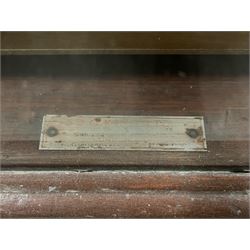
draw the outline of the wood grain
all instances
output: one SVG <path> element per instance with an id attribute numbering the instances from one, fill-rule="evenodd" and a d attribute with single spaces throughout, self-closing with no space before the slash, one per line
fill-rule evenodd
<path id="1" fill-rule="evenodd" d="M 195 76 L 175 77 L 167 76 L 143 77 L 115 79 L 110 78 L 100 79 L 65 78 L 5 77 L 2 80 L 2 152 L 1 157 L 3 166 L 48 166 L 52 167 L 69 166 L 80 166 L 84 167 L 93 166 L 152 166 L 169 167 L 198 166 L 202 168 L 211 167 L 231 167 L 248 168 L 249 162 L 249 102 L 248 95 L 249 91 L 248 76 L 213 77 L 203 76 Z M 178 115 L 204 116 L 208 150 L 208 153 L 158 152 L 101 152 L 42 152 L 38 150 L 42 122 L 42 118 L 45 114 L 88 115 Z"/>
<path id="2" fill-rule="evenodd" d="M 249 54 L 249 36 L 248 32 L 2 32 L 1 54 L 94 54 L 98 53 L 105 54 L 109 53 L 118 54 L 191 54 Z"/>
<path id="3" fill-rule="evenodd" d="M 4 218 L 189 218 L 249 218 L 249 167 L 249 32 L 91 32 L 20 32 L 2 32 L 1 37 L 1 153 L 0 192 L 0 215 Z M 42 117 L 47 114 L 69 115 L 139 115 L 204 116 L 208 150 L 207 152 L 159 152 L 97 151 L 43 152 L 38 150 L 42 121 Z M 138 171 L 126 171 L 132 169 Z M 189 171 L 195 169 L 200 171 Z"/>
<path id="4" fill-rule="evenodd" d="M 125 190 L 130 191 L 157 190 L 162 191 L 166 190 L 193 191 L 245 191 L 250 189 L 249 174 L 245 173 L 232 173 L 224 171 L 150 171 L 104 171 L 82 172 L 80 170 L 76 171 L 4 171 L 0 172 L 1 183 L 0 181 L 1 190 L 7 192 L 13 190 L 13 191 L 33 193 L 34 192 L 49 192 L 52 187 L 53 192 L 61 192 L 74 191 L 78 192 L 85 191 L 102 191 L 113 190 L 120 191 Z"/>
<path id="5" fill-rule="evenodd" d="M 91 192 L 69 193 L 65 194 L 59 193 L 54 193 L 49 195 L 45 194 L 15 194 L 1 193 L 1 216 L 5 218 L 34 218 L 38 217 L 45 218 L 249 218 L 249 198 L 248 194 L 244 192 L 222 193 L 206 193 L 166 192 L 126 193 L 113 192 L 101 193 Z"/>
<path id="6" fill-rule="evenodd" d="M 14 217 L 20 218 L 24 217 L 33 218 L 38 217 L 47 218 L 166 218 L 249 218 L 249 175 L 243 174 L 232 174 L 224 172 L 205 173 L 201 172 L 131 172 L 130 171 L 81 173 L 65 172 L 12 172 L 1 172 L 1 217 L 7 218 Z"/>

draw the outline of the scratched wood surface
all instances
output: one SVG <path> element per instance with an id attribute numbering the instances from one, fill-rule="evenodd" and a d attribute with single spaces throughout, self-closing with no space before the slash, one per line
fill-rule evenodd
<path id="1" fill-rule="evenodd" d="M 248 75 L 249 65 L 248 56 L 141 56 L 137 55 L 123 56 L 86 55 L 84 56 L 2 56 L 1 127 L 2 148 L 1 153 L 2 167 L 71 167 L 76 168 L 83 167 L 155 167 L 172 168 L 183 167 L 205 169 L 214 168 L 249 169 L 249 79 Z M 204 116 L 207 140 L 208 152 L 204 153 L 196 152 L 189 153 L 177 152 L 129 152 L 125 151 L 73 152 L 42 152 L 38 150 L 42 121 L 42 117 L 47 114 L 70 115 L 143 115 Z"/>
<path id="2" fill-rule="evenodd" d="M 55 33 L 14 33 L 2 33 L 1 53 L 10 55 L 1 56 L 1 134 L 0 211 L 3 218 L 24 217 L 59 218 L 249 218 L 249 136 L 249 53 L 248 33 L 170 33 L 166 36 L 162 33 L 135 33 L 97 34 L 83 33 L 81 40 L 77 34 Z M 45 114 L 72 115 L 139 115 L 204 116 L 206 129 L 208 152 L 139 152 L 115 151 L 71 152 L 60 151 L 42 152 L 38 150 L 42 119 Z M 95 55 L 109 53 L 114 55 Z M 79 56 L 74 54 L 89 54 Z M 137 54 L 152 54 L 146 56 Z"/>
<path id="3" fill-rule="evenodd" d="M 248 168 L 249 162 L 248 152 L 249 144 L 249 98 L 248 57 L 242 56 L 92 56 L 2 56 L 2 89 L 1 93 L 2 115 L 1 123 L 2 127 L 2 149 L 1 154 L 2 166 L 49 167 L 87 167 L 91 166 L 112 167 L 154 166 L 163 167 L 193 167 L 206 168 L 213 167 Z M 42 118 L 45 114 L 90 115 L 179 115 L 204 116 L 209 150 L 206 154 L 194 153 L 190 154 L 170 152 L 166 153 L 120 152 L 59 152 L 39 152 L 38 147 L 42 122 Z"/>
<path id="4" fill-rule="evenodd" d="M 225 72 L 217 68 L 217 73 L 208 76 L 207 74 L 197 75 L 193 71 L 179 74 L 165 74 L 161 72 L 155 75 L 133 74 L 118 75 L 114 76 L 107 74 L 103 77 L 99 76 L 81 75 L 73 76 L 69 74 L 63 76 L 56 74 L 52 76 L 48 73 L 42 72 L 40 75 L 31 70 L 30 75 L 20 72 L 9 76 L 11 63 L 7 63 L 3 71 L 8 73 L 3 74 L 1 98 L 2 102 L 2 149 L 1 154 L 2 166 L 14 167 L 18 166 L 33 167 L 73 167 L 106 166 L 113 167 L 128 166 L 189 167 L 210 168 L 208 167 L 248 168 L 249 162 L 249 92 L 248 75 L 235 73 L 229 64 L 234 65 L 233 61 L 228 60 L 228 68 L 233 72 Z M 204 116 L 207 140 L 208 152 L 204 154 L 199 152 L 186 153 L 182 152 L 129 152 L 125 151 L 109 152 L 76 152 L 42 152 L 38 150 L 42 121 L 44 114 L 93 115 L 159 115 Z M 210 63 L 206 65 L 203 61 L 203 67 L 208 67 Z"/>
<path id="5" fill-rule="evenodd" d="M 9 191 L 5 188 L 8 187 L 21 192 L 27 192 L 31 191 L 38 192 L 44 192 L 48 191 L 53 192 L 80 191 L 125 190 L 135 191 L 144 190 L 161 190 L 194 191 L 223 191 L 227 192 L 232 191 L 245 191 L 250 189 L 250 185 L 249 181 L 250 175 L 247 173 L 232 173 L 228 171 L 142 171 L 121 170 L 111 171 L 83 171 L 79 170 L 57 171 L 30 171 L 4 171 L 0 172 L 0 185 L 2 191 Z"/>
<path id="6" fill-rule="evenodd" d="M 5 218 L 24 217 L 33 218 L 37 217 L 48 218 L 150 218 L 249 218 L 249 174 L 239 174 L 224 172 L 187 172 L 151 171 L 147 172 L 119 171 L 101 171 L 87 173 L 67 171 L 32 172 L 28 171 L 4 171 L 0 173 L 1 181 L 1 190 L 0 194 L 1 200 L 1 217 Z"/>
<path id="7" fill-rule="evenodd" d="M 140 53 L 147 54 L 248 54 L 249 44 L 249 32 L 2 32 L 2 41 L 1 45 L 2 53 L 7 54 L 88 54 L 105 53 L 122 54 L 136 54 Z"/>

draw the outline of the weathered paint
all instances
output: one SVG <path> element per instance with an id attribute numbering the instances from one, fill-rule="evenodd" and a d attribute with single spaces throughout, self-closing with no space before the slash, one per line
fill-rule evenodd
<path id="1" fill-rule="evenodd" d="M 179 116 L 115 116 L 93 115 L 81 115 L 69 117 L 65 115 L 45 115 L 43 121 L 39 149 L 44 150 L 134 150 L 157 151 L 206 151 L 206 142 L 203 117 Z"/>

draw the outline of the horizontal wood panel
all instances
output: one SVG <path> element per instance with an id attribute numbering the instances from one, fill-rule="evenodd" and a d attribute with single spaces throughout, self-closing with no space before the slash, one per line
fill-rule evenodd
<path id="1" fill-rule="evenodd" d="M 179 169 L 187 167 L 191 169 L 193 168 L 202 170 L 215 169 L 223 169 L 241 170 L 249 168 L 249 155 L 248 151 L 249 145 L 249 141 L 225 142 L 208 142 L 209 151 L 207 153 L 201 152 L 192 152 L 192 154 L 183 152 L 156 152 L 124 151 L 50 151 L 38 151 L 39 141 L 3 141 L 2 146 L 1 163 L 3 168 L 44 168 L 56 169 L 61 167 L 77 169 L 82 168 L 92 169 L 99 168 L 115 169 L 124 168 L 139 168 L 143 169 L 143 167 L 158 168 L 165 168 L 170 169 L 174 168 Z"/>
<path id="2" fill-rule="evenodd" d="M 1 53 L 4 54 L 94 54 L 99 53 L 106 54 L 110 53 L 123 54 L 249 54 L 249 36 L 248 32 L 1 32 Z"/>
<path id="3" fill-rule="evenodd" d="M 14 193 L 1 193 L 1 217 L 6 218 L 24 218 L 22 217 L 31 218 L 39 217 L 46 218 L 249 218 L 249 194 L 245 192 L 216 193 L 184 192 L 169 191 L 159 192 L 152 192 L 88 192 L 66 193 L 53 193 L 49 194 L 43 193 L 37 193 L 33 194 L 25 193 L 20 194 Z"/>
<path id="4" fill-rule="evenodd" d="M 216 172 L 146 171 L 106 171 L 84 172 L 60 171 L 2 171 L 0 175 L 1 181 L 0 204 L 1 218 L 33 218 L 37 217 L 46 218 L 249 218 L 249 174 L 243 173 Z"/>
<path id="5" fill-rule="evenodd" d="M 205 167 L 218 166 L 223 167 L 227 166 L 248 168 L 249 162 L 249 131 L 248 127 L 249 121 L 249 94 L 248 76 L 237 77 L 231 76 L 226 77 L 190 76 L 171 77 L 167 76 L 112 79 L 114 78 L 96 79 L 63 78 L 6 77 L 2 79 L 2 150 L 1 158 L 3 166 L 21 165 L 32 166 L 84 166 L 141 166 L 139 165 L 168 167 L 179 166 L 194 166 Z M 156 153 L 152 152 L 79 152 L 75 151 L 67 152 L 42 152 L 38 150 L 42 122 L 42 118 L 45 114 L 88 115 L 179 115 L 204 116 L 208 149 L 207 153 L 160 152 Z"/>
<path id="6" fill-rule="evenodd" d="M 249 70 L 249 59 L 248 55 L 159 55 L 155 54 L 149 55 L 103 55 L 96 54 L 92 55 L 10 55 L 1 55 L 2 76 L 16 76 L 52 78 L 58 77 L 63 78 L 67 78 L 100 79 L 121 79 L 125 78 L 135 79 L 142 76 L 152 79 L 162 76 L 182 77 L 195 75 L 198 76 L 217 76 L 224 77 L 237 76 L 248 76 Z"/>
<path id="7" fill-rule="evenodd" d="M 96 171 L 92 172 L 54 171 L 1 171 L 0 176 L 1 181 L 0 185 L 2 192 L 34 193 L 37 192 L 70 192 L 93 191 L 123 191 L 121 190 L 134 191 L 153 190 L 158 191 L 170 190 L 189 191 L 245 191 L 250 189 L 249 174 L 245 173 L 235 173 L 216 171 L 203 172 L 195 171 Z"/>

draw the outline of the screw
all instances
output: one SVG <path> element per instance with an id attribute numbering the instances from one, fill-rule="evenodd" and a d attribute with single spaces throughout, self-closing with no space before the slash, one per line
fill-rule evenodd
<path id="1" fill-rule="evenodd" d="M 198 131 L 195 129 L 186 129 L 186 134 L 192 138 L 194 138 L 194 139 L 198 137 L 199 135 Z"/>
<path id="2" fill-rule="evenodd" d="M 58 135 L 58 130 L 54 127 L 49 127 L 46 132 L 46 133 L 49 137 L 53 137 L 57 135 Z"/>
<path id="3" fill-rule="evenodd" d="M 95 118 L 96 123 L 97 122 L 100 122 L 101 120 L 101 118 Z"/>

